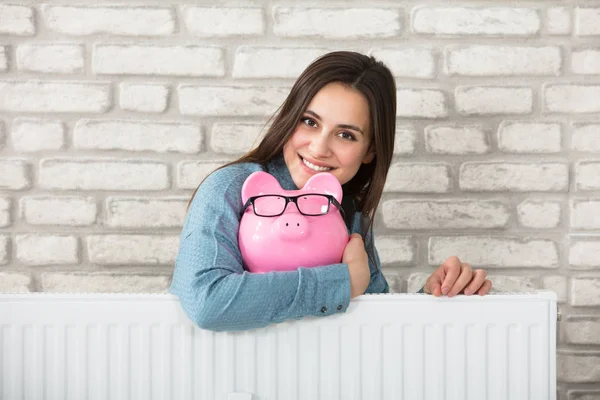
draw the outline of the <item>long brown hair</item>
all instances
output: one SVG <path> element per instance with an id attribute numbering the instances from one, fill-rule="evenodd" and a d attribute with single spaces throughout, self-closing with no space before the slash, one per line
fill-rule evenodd
<path id="1" fill-rule="evenodd" d="M 362 213 L 361 228 L 363 238 L 371 230 L 375 214 L 382 195 L 385 181 L 393 157 L 396 115 L 396 90 L 394 78 L 389 69 L 381 62 L 372 57 L 354 52 L 338 51 L 326 54 L 312 62 L 298 78 L 285 101 L 281 105 L 263 139 L 256 148 L 236 160 L 221 167 L 244 162 L 260 163 L 264 168 L 270 160 L 281 153 L 286 142 L 290 139 L 309 104 L 316 93 L 329 83 L 340 82 L 360 92 L 366 99 L 369 105 L 370 125 L 372 132 L 370 145 L 375 152 L 375 157 L 370 163 L 361 165 L 355 176 L 342 187 L 345 203 L 350 199 L 354 211 L 358 211 Z"/>

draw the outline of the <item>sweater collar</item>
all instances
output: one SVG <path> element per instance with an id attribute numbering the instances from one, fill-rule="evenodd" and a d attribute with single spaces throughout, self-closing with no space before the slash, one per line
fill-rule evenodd
<path id="1" fill-rule="evenodd" d="M 281 185 L 282 189 L 287 190 L 298 190 L 292 178 L 283 156 L 283 153 L 280 154 L 271 159 L 267 164 L 267 172 L 274 176 Z"/>

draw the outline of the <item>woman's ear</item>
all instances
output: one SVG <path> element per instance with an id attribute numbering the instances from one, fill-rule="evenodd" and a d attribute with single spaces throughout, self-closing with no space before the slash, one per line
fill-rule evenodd
<path id="1" fill-rule="evenodd" d="M 375 151 L 370 149 L 363 159 L 361 163 L 368 164 L 373 161 L 373 160 L 375 156 Z"/>

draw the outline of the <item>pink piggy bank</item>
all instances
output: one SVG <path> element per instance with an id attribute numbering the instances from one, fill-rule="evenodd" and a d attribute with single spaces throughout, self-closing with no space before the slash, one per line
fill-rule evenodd
<path id="1" fill-rule="evenodd" d="M 239 227 L 238 240 L 245 268 L 250 272 L 259 273 L 295 270 L 299 267 L 313 267 L 327 265 L 341 262 L 345 247 L 349 240 L 348 231 L 341 214 L 342 189 L 337 179 L 329 173 L 319 173 L 311 177 L 301 190 L 283 190 L 274 176 L 264 172 L 255 172 L 246 179 L 242 188 L 242 200 L 245 206 Z"/>

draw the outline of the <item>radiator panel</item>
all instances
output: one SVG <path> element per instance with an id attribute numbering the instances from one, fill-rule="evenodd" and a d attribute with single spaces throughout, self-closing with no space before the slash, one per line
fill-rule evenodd
<path id="1" fill-rule="evenodd" d="M 435 298 L 425 295 L 366 295 L 352 302 L 346 313 L 323 318 L 307 318 L 246 332 L 216 333 L 199 329 L 186 319 L 175 296 L 165 295 L 69 294 L 0 294 L 0 398 L 9 400 L 32 399 L 111 399 L 186 399 L 227 400 L 244 393 L 253 395 L 247 399 L 259 400 L 444 399 L 556 399 L 556 296 L 551 293 L 537 293 L 446 298 Z"/>

